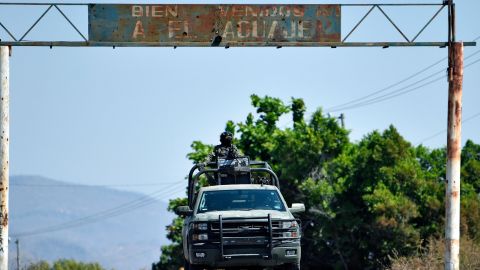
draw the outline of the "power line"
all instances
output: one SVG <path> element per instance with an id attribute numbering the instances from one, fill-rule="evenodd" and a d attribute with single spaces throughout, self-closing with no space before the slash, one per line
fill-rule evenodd
<path id="1" fill-rule="evenodd" d="M 427 141 L 447 132 L 447 129 L 444 129 L 427 137 L 421 140 L 418 144 L 422 144 L 426 141 Z M 462 120 L 463 125 L 464 124 L 467 123 L 467 122 L 476 118 L 480 116 L 480 112 Z"/>
<path id="2" fill-rule="evenodd" d="M 91 215 L 67 222 L 30 231 L 18 233 L 13 235 L 13 237 L 22 237 L 29 236 L 51 232 L 67 229 L 80 226 L 99 221 L 116 216 L 121 215 L 156 202 L 157 202 L 159 198 L 175 190 L 180 184 L 184 184 L 183 182 L 179 182 L 173 185 L 166 189 L 160 190 L 154 192 L 137 199 L 128 202 L 115 207 L 98 212 Z"/>
<path id="3" fill-rule="evenodd" d="M 397 97 L 424 87 L 440 80 L 446 78 L 446 75 L 441 75 L 441 76 L 413 88 L 407 89 L 411 86 L 419 83 L 420 82 L 425 80 L 431 78 L 431 75 L 429 76 L 427 77 L 408 86 L 408 87 L 404 87 L 398 90 L 405 90 L 401 92 L 391 93 L 369 100 L 363 102 L 339 109 L 338 110 L 346 110 L 358 108 L 377 103 Z M 335 110 L 331 112 L 333 112 L 338 111 L 336 110 Z M 436 75 L 437 74 L 432 74 L 432 75 Z"/>
<path id="4" fill-rule="evenodd" d="M 444 57 L 436 62 L 421 70 L 397 82 L 379 90 L 371 93 L 362 97 L 358 98 L 342 104 L 330 107 L 331 108 L 326 109 L 326 112 L 334 112 L 343 110 L 353 108 L 358 105 L 362 105 L 365 103 L 368 105 L 373 103 L 369 103 L 376 99 L 388 96 L 396 93 L 397 92 L 419 83 L 437 74 L 441 73 L 445 71 L 445 69 L 440 70 L 409 85 L 396 90 L 391 91 L 384 95 L 367 100 L 370 97 L 377 95 L 393 88 L 419 75 L 442 62 L 448 58 Z M 480 50 L 478 50 L 466 57 L 465 56 L 465 60 L 469 59 L 480 52 Z"/>
<path id="5" fill-rule="evenodd" d="M 78 188 L 103 187 L 131 187 L 152 186 L 157 186 L 170 185 L 178 182 L 176 181 L 172 182 L 152 183 L 127 184 L 96 184 L 92 185 L 84 184 L 73 184 L 68 183 L 62 184 L 33 184 L 13 183 L 9 185 L 11 186 L 26 187 L 46 187 L 50 188 L 51 187 L 72 188 Z"/>
<path id="6" fill-rule="evenodd" d="M 377 103 L 397 97 L 421 88 L 428 85 L 433 83 L 447 76 L 446 75 L 442 75 L 433 80 L 429 81 L 426 83 L 416 87 L 408 89 L 408 88 L 428 79 L 442 72 L 442 71 L 431 74 L 409 85 L 390 92 L 386 94 L 348 106 L 333 110 L 328 112 L 336 112 L 336 111 L 352 109 L 362 107 L 373 104 Z M 464 69 L 474 64 L 479 63 L 480 59 L 478 59 L 466 65 L 465 65 Z M 469 56 L 464 59 L 466 59 L 471 57 L 480 52 L 478 49 L 476 52 Z"/>
<path id="7" fill-rule="evenodd" d="M 102 211 L 96 213 L 91 215 L 87 216 L 74 220 L 60 224 L 55 225 L 22 233 L 20 233 L 15 237 L 22 237 L 29 236 L 51 232 L 72 228 L 99 221 L 105 219 L 123 214 L 134 210 L 144 206 L 148 205 L 157 201 L 157 197 L 151 197 L 152 195 L 161 196 L 160 191 L 155 192 L 150 194 L 142 197 L 138 199 L 128 202 L 119 206 Z M 168 188 L 167 190 L 163 190 L 165 193 L 170 191 Z"/>
<path id="8" fill-rule="evenodd" d="M 419 75 L 440 63 L 447 59 L 447 57 L 444 57 L 438 61 L 419 71 L 397 82 L 379 90 L 373 92 L 365 96 L 352 100 L 348 102 L 327 108 L 326 111 L 330 112 L 337 111 L 337 109 L 356 102 L 361 101 L 377 94 L 382 93 L 409 80 Z"/>
<path id="9" fill-rule="evenodd" d="M 381 96 L 375 97 L 371 99 L 356 103 L 349 106 L 338 108 L 331 111 L 329 112 L 332 112 L 360 107 L 376 103 L 396 97 L 420 88 L 421 87 L 417 87 L 412 90 L 407 90 L 404 89 L 406 89 L 430 78 L 437 74 L 443 73 L 444 69 L 440 70 L 427 76 L 415 82 L 401 88 L 392 91 L 388 93 Z M 480 53 L 480 50 L 477 50 L 477 51 L 473 53 L 466 57 L 465 56 L 465 60 L 466 60 L 470 58 L 479 53 Z M 441 79 L 441 78 L 446 77 L 446 75 L 442 75 L 442 77 L 429 82 L 429 83 L 422 85 L 422 87 Z M 406 90 L 398 94 L 397 92 L 401 91 Z M 466 67 L 469 66 L 468 64 Z"/>
<path id="10" fill-rule="evenodd" d="M 445 69 L 440 70 L 421 79 L 413 83 L 378 97 L 373 98 L 369 100 L 363 101 L 368 98 L 384 92 L 409 80 L 421 74 L 442 62 L 448 59 L 448 57 L 443 57 L 445 58 L 440 59 L 432 64 L 399 81 L 379 90 L 373 92 L 365 96 L 325 109 L 326 113 L 334 112 L 351 109 L 368 105 L 373 104 L 399 96 L 410 92 L 418 89 L 425 86 L 433 83 L 447 76 L 446 75 L 429 82 L 413 89 L 406 90 L 400 94 L 395 94 L 396 92 L 407 89 L 407 88 L 415 85 L 445 71 Z M 480 52 L 480 50 L 478 50 L 464 58 L 464 61 L 472 57 Z M 281 127 L 284 128 L 292 123 L 291 119 Z M 480 36 L 479 36 L 472 41 L 480 40 Z M 470 64 L 478 63 L 476 61 Z M 389 98 L 388 97 L 389 95 L 393 95 Z M 377 100 L 377 102 L 372 102 Z"/>

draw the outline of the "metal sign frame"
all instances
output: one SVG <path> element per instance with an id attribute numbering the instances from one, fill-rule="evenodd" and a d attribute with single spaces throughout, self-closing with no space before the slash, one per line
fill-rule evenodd
<path id="1" fill-rule="evenodd" d="M 364 15 L 344 37 L 341 37 L 341 42 L 232 42 L 216 44 L 222 47 L 243 47 L 247 46 L 270 47 L 330 47 L 332 48 L 341 47 L 414 47 L 418 46 L 423 47 L 428 46 L 441 47 L 445 47 L 449 45 L 449 39 L 445 38 L 448 41 L 441 41 L 419 42 L 416 41 L 428 27 L 449 4 L 445 2 L 441 4 L 424 3 L 408 4 L 339 4 L 340 7 L 370 7 Z M 64 47 L 175 47 L 206 47 L 215 46 L 212 41 L 204 42 L 106 42 L 90 41 L 85 34 L 80 31 L 78 25 L 74 24 L 70 18 L 65 14 L 61 8 L 67 6 L 83 6 L 87 7 L 91 4 L 79 3 L 0 3 L 0 6 L 46 6 L 45 11 L 36 20 L 19 38 L 13 35 L 9 28 L 0 21 L 0 26 L 8 35 L 10 40 L 0 40 L 0 46 L 44 46 L 55 47 L 59 46 Z M 25 39 L 28 35 L 51 10 L 57 10 L 65 20 L 65 22 L 75 30 L 79 37 L 79 41 L 57 41 L 27 40 Z M 364 21 L 374 10 L 378 10 L 383 14 L 386 23 L 388 23 L 397 31 L 404 41 L 366 42 L 349 42 L 348 40 Z M 409 38 L 387 13 L 383 7 L 405 7 L 407 6 L 427 6 L 438 7 L 438 9 L 433 15 L 425 24 L 420 26 L 418 31 L 414 36 Z M 464 46 L 475 46 L 477 42 L 463 42 Z"/>
<path id="2" fill-rule="evenodd" d="M 92 4 L 88 6 L 88 34 L 90 42 L 143 42 L 164 43 L 173 42 L 193 44 L 201 44 L 205 46 L 225 46 L 233 44 L 240 46 L 260 46 L 274 42 L 298 44 L 305 42 L 317 43 L 324 42 L 339 42 L 341 35 L 341 5 L 306 4 L 189 4 Z"/>
<path id="3" fill-rule="evenodd" d="M 467 42 L 459 43 L 455 42 L 455 6 L 452 0 L 445 0 L 440 4 L 422 3 L 410 4 L 339 4 L 340 7 L 371 7 L 346 35 L 337 42 L 255 42 L 247 44 L 240 42 L 232 42 L 215 44 L 214 39 L 210 42 L 98 42 L 89 40 L 63 11 L 60 7 L 69 6 L 87 6 L 91 4 L 79 3 L 0 3 L 0 7 L 5 6 L 43 6 L 48 7 L 18 39 L 0 20 L 0 28 L 6 32 L 11 40 L 0 40 L 0 131 L 2 135 L 0 139 L 0 188 L 0 270 L 8 270 L 8 228 L 9 144 L 9 59 L 12 46 L 34 46 L 95 47 L 200 47 L 221 46 L 227 48 L 235 46 L 281 47 L 285 46 L 304 47 L 407 47 L 422 46 L 449 47 L 449 63 L 448 73 L 449 79 L 448 126 L 447 142 L 446 191 L 446 215 L 445 236 L 446 240 L 445 269 L 452 270 L 459 270 L 460 212 L 460 168 L 462 92 L 463 68 L 463 46 L 475 46 L 477 42 Z M 25 39 L 28 35 L 49 12 L 54 9 L 58 11 L 68 24 L 78 33 L 79 41 L 52 41 L 30 40 Z M 363 22 L 375 9 L 382 13 L 387 22 L 397 31 L 404 41 L 366 42 L 351 42 L 347 41 Z M 386 6 L 392 7 L 407 6 L 435 6 L 439 8 L 413 37 L 409 38 L 384 10 Z M 448 36 L 445 41 L 417 42 L 418 38 L 435 19 L 448 6 Z"/>

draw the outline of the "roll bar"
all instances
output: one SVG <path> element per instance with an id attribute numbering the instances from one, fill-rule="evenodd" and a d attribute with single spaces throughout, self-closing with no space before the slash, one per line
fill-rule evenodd
<path id="1" fill-rule="evenodd" d="M 268 173 L 272 180 L 273 185 L 280 189 L 280 185 L 278 177 L 273 171 L 268 163 L 264 161 L 250 161 L 249 166 L 247 167 L 242 167 L 226 171 L 223 169 L 217 167 L 217 162 L 213 162 L 201 163 L 195 164 L 191 169 L 188 176 L 188 202 L 190 207 L 193 208 L 193 205 L 195 193 L 195 187 L 198 182 L 200 176 L 204 174 L 213 173 L 215 174 L 220 173 L 226 173 L 234 175 L 238 172 L 261 173 Z M 263 167 L 257 168 L 251 166 L 261 166 Z M 198 169 L 198 171 L 195 175 L 195 173 Z M 217 182 L 217 184 L 223 184 Z"/>

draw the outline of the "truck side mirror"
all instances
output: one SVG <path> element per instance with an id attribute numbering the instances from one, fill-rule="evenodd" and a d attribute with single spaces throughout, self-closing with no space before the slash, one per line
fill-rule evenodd
<path id="1" fill-rule="evenodd" d="M 292 214 L 294 213 L 298 213 L 305 212 L 305 205 L 302 203 L 293 203 L 291 208 L 289 208 L 289 210 Z"/>
<path id="2" fill-rule="evenodd" d="M 178 215 L 183 216 L 191 216 L 193 214 L 193 210 L 191 210 L 189 206 L 179 206 L 175 209 L 175 213 Z"/>

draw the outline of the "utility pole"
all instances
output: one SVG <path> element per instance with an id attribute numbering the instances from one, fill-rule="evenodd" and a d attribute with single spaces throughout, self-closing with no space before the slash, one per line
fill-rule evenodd
<path id="1" fill-rule="evenodd" d="M 9 232 L 8 227 L 9 215 L 9 164 L 9 66 L 10 48 L 7 46 L 0 46 L 0 167 L 0 245 L 0 270 L 8 270 L 8 246 Z"/>
<path id="2" fill-rule="evenodd" d="M 345 122 L 344 124 L 345 117 L 343 113 L 341 113 L 339 117 L 339 120 L 340 118 L 342 128 L 345 128 Z"/>
<path id="3" fill-rule="evenodd" d="M 460 181 L 461 159 L 461 128 L 462 106 L 463 61 L 463 43 L 457 43 L 455 39 L 455 7 L 452 0 L 448 0 L 448 11 L 449 29 L 448 36 L 449 40 L 448 53 L 448 110 L 447 139 L 446 192 L 446 199 L 445 206 L 446 210 L 445 239 L 445 270 L 459 270 L 460 236 Z"/>
<path id="4" fill-rule="evenodd" d="M 463 70 L 463 43 L 459 43 L 454 43 L 449 47 L 451 67 L 449 69 L 448 119 L 447 140 L 447 159 L 446 178 L 447 182 L 446 191 L 446 237 L 445 270 L 459 270 L 460 232 L 460 184 L 461 154 L 461 128 L 462 106 L 462 92 Z"/>
<path id="5" fill-rule="evenodd" d="M 19 239 L 16 239 L 15 243 L 16 245 L 16 258 L 17 270 L 20 270 L 20 256 L 19 243 Z"/>

